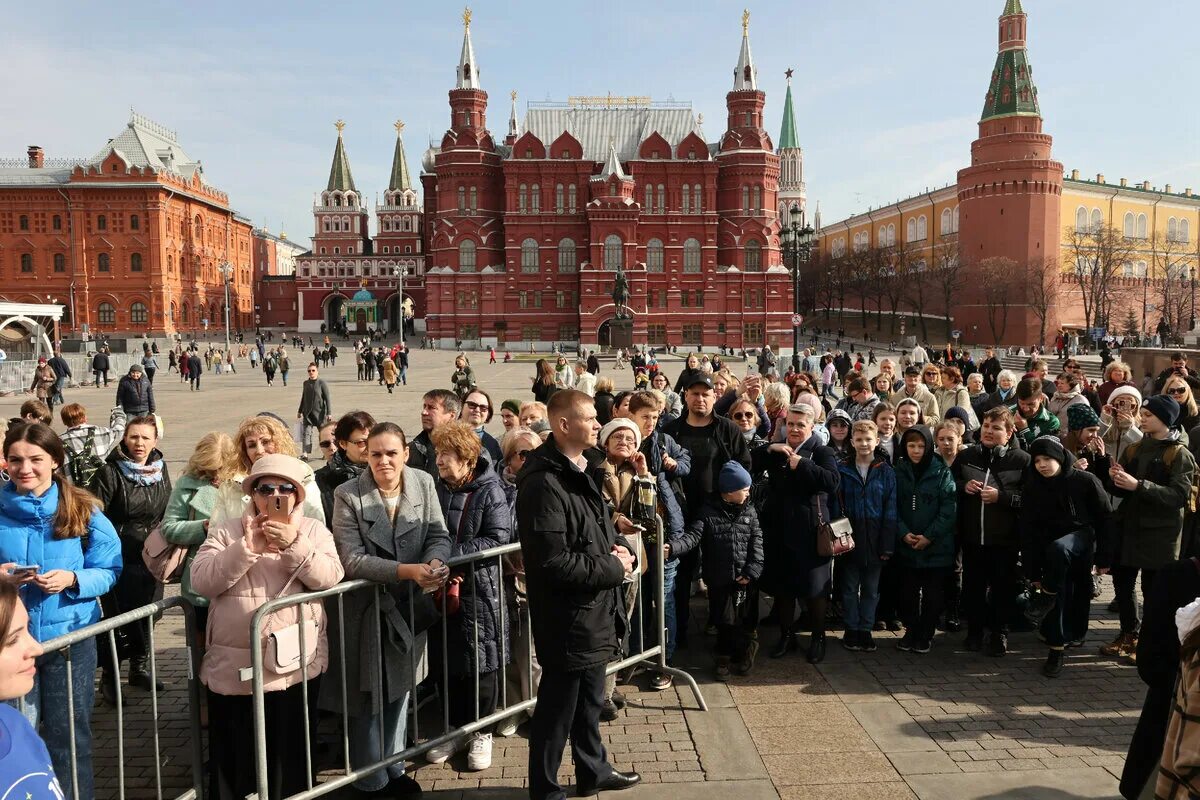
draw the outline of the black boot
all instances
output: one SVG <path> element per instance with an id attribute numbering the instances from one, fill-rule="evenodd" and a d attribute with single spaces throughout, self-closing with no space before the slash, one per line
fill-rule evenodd
<path id="1" fill-rule="evenodd" d="M 1043 675 L 1050 678 L 1057 677 L 1062 671 L 1064 659 L 1064 651 L 1060 648 L 1051 648 L 1042 669 Z"/>
<path id="2" fill-rule="evenodd" d="M 789 652 L 795 650 L 797 645 L 796 643 L 795 634 L 790 631 L 786 633 L 782 633 L 776 645 L 769 654 L 771 658 L 781 658 Z"/>
<path id="3" fill-rule="evenodd" d="M 117 684 L 119 681 L 119 671 L 114 671 L 104 667 L 101 674 L 100 683 L 101 694 L 104 701 L 109 705 L 115 707 L 117 704 Z"/>
<path id="4" fill-rule="evenodd" d="M 144 656 L 136 656 L 130 658 L 129 677 L 128 682 L 130 686 L 148 690 L 152 687 L 151 678 L 148 667 L 148 659 Z M 161 681 L 155 681 L 154 688 L 158 691 L 163 691 L 166 685 Z"/>
<path id="5" fill-rule="evenodd" d="M 819 633 L 813 633 L 807 655 L 807 661 L 811 664 L 818 664 L 822 662 L 826 653 L 826 636 L 824 632 Z"/>

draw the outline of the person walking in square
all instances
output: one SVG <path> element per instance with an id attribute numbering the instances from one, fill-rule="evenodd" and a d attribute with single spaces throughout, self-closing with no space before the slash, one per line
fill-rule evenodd
<path id="1" fill-rule="evenodd" d="M 307 460 L 311 458 L 313 449 L 313 434 L 324 423 L 332 419 L 332 403 L 328 385 L 319 376 L 317 363 L 313 361 L 307 366 L 308 377 L 303 385 L 301 401 L 296 418 L 302 422 L 302 448 L 303 458 Z"/>

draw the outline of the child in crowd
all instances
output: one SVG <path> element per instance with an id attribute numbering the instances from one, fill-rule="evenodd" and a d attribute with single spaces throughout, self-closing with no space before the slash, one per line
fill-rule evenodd
<path id="1" fill-rule="evenodd" d="M 959 451 L 964 449 L 961 425 L 955 419 L 948 419 L 939 423 L 934 429 L 934 436 L 938 453 L 948 466 L 952 466 Z"/>
<path id="2" fill-rule="evenodd" d="M 901 650 L 928 654 L 944 602 L 944 587 L 947 573 L 952 565 L 955 551 L 954 526 L 956 513 L 955 484 L 950 471 L 941 457 L 934 452 L 933 438 L 927 426 L 918 426 L 905 432 L 901 438 L 901 455 L 897 467 L 898 540 L 895 555 L 902 567 L 900 578 L 900 598 L 907 631 L 897 646 Z"/>
<path id="3" fill-rule="evenodd" d="M 841 409 L 835 409 L 829 413 L 825 426 L 829 434 L 828 446 L 834 449 L 840 459 L 845 458 L 852 453 L 850 437 L 851 417 L 847 412 Z"/>
<path id="4" fill-rule="evenodd" d="M 886 402 L 882 402 L 875 407 L 873 414 L 873 421 L 877 427 L 877 433 L 879 440 L 879 450 L 890 463 L 894 463 L 896 448 L 898 440 L 895 434 L 896 422 L 895 407 Z"/>
<path id="5" fill-rule="evenodd" d="M 919 403 L 913 398 L 904 398 L 897 403 L 896 410 L 896 429 L 895 433 L 897 437 L 902 436 L 906 431 L 915 426 L 924 424 L 924 420 Z M 903 454 L 898 454 L 893 459 L 894 463 Z"/>
<path id="6" fill-rule="evenodd" d="M 854 456 L 840 463 L 840 504 L 854 531 L 855 549 L 838 560 L 838 570 L 841 575 L 845 631 L 842 641 L 847 650 L 872 652 L 878 649 L 871 634 L 879 597 L 879 582 L 882 569 L 894 551 L 897 525 L 896 482 L 895 473 L 887 459 L 879 451 L 878 429 L 872 421 L 854 422 L 851 436 Z"/>

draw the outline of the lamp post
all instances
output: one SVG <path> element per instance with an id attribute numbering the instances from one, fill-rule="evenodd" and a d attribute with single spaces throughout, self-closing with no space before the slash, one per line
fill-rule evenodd
<path id="1" fill-rule="evenodd" d="M 805 223 L 803 211 L 797 203 L 793 203 L 789 212 L 790 222 L 781 229 L 781 237 L 785 252 L 789 254 L 793 285 L 793 312 L 792 317 L 793 339 L 793 353 L 792 358 L 793 372 L 797 373 L 801 370 L 800 353 L 801 336 L 800 331 L 801 318 L 800 281 L 800 265 L 809 263 L 814 233 L 813 228 Z"/>
<path id="2" fill-rule="evenodd" d="M 230 340 L 230 301 L 229 284 L 234 268 L 228 261 L 224 261 L 219 267 L 219 271 L 223 279 L 225 299 L 224 308 L 225 346 L 225 355 L 229 354 L 231 345 Z"/>
<path id="3" fill-rule="evenodd" d="M 406 269 L 404 266 L 398 265 L 393 268 L 393 274 L 396 278 L 397 282 L 397 314 L 399 326 L 399 341 L 402 346 L 405 342 L 405 326 L 403 296 L 403 279 Z"/>
<path id="4" fill-rule="evenodd" d="M 1196 324 L 1196 266 L 1192 264 L 1189 268 L 1191 295 L 1190 308 L 1189 331 L 1195 330 Z"/>

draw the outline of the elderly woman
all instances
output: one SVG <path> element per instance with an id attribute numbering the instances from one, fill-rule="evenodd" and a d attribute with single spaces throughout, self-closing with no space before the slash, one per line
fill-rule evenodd
<path id="1" fill-rule="evenodd" d="M 992 408 L 1000 406 L 1011 406 L 1017 402 L 1016 389 L 1019 378 L 1012 370 L 1004 369 L 998 373 L 996 383 L 997 387 L 977 409 L 977 414 L 982 415 Z"/>
<path id="2" fill-rule="evenodd" d="M 989 395 L 984 386 L 984 376 L 980 373 L 974 372 L 967 376 L 966 386 L 971 405 L 978 418 L 979 414 L 979 408 L 987 399 Z"/>
<path id="3" fill-rule="evenodd" d="M 309 600 L 274 612 L 263 627 L 261 641 L 250 641 L 251 620 L 264 603 L 291 595 L 330 588 L 342 580 L 344 572 L 330 532 L 321 521 L 303 516 L 305 465 L 290 455 L 270 455 L 257 459 L 243 483 L 243 492 L 251 498 L 240 515 L 213 526 L 191 563 L 192 588 L 210 600 L 207 633 L 208 642 L 199 677 L 206 686 L 210 725 L 221 734 L 209 737 L 209 797 L 225 799 L 242 798 L 256 791 L 255 744 L 252 684 L 242 672 L 251 666 L 251 651 L 262 647 L 269 798 L 287 797 L 307 788 L 305 701 L 302 679 L 313 680 L 325 671 L 329 660 L 323 604 Z M 305 663 L 298 649 L 285 645 L 284 631 L 294 631 L 296 640 L 303 636 Z M 289 515 L 285 519 L 272 516 L 279 497 Z"/>
<path id="4" fill-rule="evenodd" d="M 488 393 L 475 387 L 464 399 L 463 405 L 460 417 L 465 422 L 469 423 L 481 441 L 490 461 L 494 464 L 500 464 L 503 457 L 500 443 L 489 433 L 485 429 L 485 425 L 491 422 L 494 412 L 492 401 Z"/>
<path id="5" fill-rule="evenodd" d="M 212 525 L 241 516 L 251 498 L 243 490 L 243 480 L 257 460 L 267 455 L 280 454 L 298 458 L 299 450 L 286 425 L 275 415 L 264 414 L 243 419 L 234 438 L 237 455 L 237 467 L 234 477 L 220 486 L 210 519 Z M 302 502 L 302 509 L 305 516 L 325 523 L 325 514 L 321 504 L 321 495 L 312 470 L 305 464 L 306 474 L 302 481 L 305 490 Z"/>
<path id="6" fill-rule="evenodd" d="M 95 491 L 120 538 L 124 568 L 113 589 L 100 599 L 105 615 L 110 617 L 139 608 L 162 597 L 162 586 L 149 571 L 142 558 L 142 549 L 150 532 L 163 518 L 171 493 L 171 482 L 163 454 L 157 449 L 158 437 L 155 417 L 140 416 L 128 419 L 121 443 L 109 454 L 104 467 L 96 474 Z M 118 658 L 129 658 L 128 685 L 148 690 L 153 687 L 148 666 L 149 643 L 149 621 L 143 620 L 118 628 L 123 647 L 119 648 Z M 111 704 L 116 705 L 119 664 L 113 664 L 111 650 L 101 647 L 99 660 L 103 668 L 101 682 L 102 695 Z M 160 681 L 156 686 L 160 690 L 164 687 Z"/>
<path id="7" fill-rule="evenodd" d="M 331 438 L 334 452 L 328 463 L 316 471 L 314 478 L 319 489 L 327 527 L 331 527 L 333 523 L 334 492 L 338 487 L 362 474 L 367 468 L 367 442 L 369 432 L 376 423 L 372 415 L 364 411 L 354 411 L 343 415 L 334 426 Z"/>
<path id="8" fill-rule="evenodd" d="M 449 721 L 452 727 L 459 727 L 496 712 L 501 671 L 510 652 L 507 643 L 507 618 L 501 614 L 500 573 L 495 559 L 482 559 L 453 571 L 443 604 L 447 619 L 445 631 L 448 664 L 444 664 L 449 698 Z M 439 476 L 436 483 L 438 501 L 453 540 L 451 556 L 468 555 L 509 543 L 515 533 L 502 478 L 482 454 L 482 443 L 469 425 L 459 422 L 438 427 L 431 433 Z M 467 763 L 470 770 L 485 770 L 491 765 L 492 732 L 478 731 L 470 736 Z M 465 742 L 454 740 L 427 751 L 429 763 L 442 763 L 456 753 Z M 452 612 L 452 597 L 459 595 L 460 611 Z"/>
<path id="9" fill-rule="evenodd" d="M 767 471 L 768 485 L 762 528 L 765 532 L 766 571 L 761 586 L 775 597 L 775 616 L 780 628 L 780 639 L 770 655 L 776 659 L 795 649 L 794 615 L 796 600 L 805 600 L 811 637 L 807 658 L 810 663 L 818 663 L 824 659 L 826 607 L 832 576 L 831 559 L 817 554 L 817 527 L 830 520 L 829 499 L 839 488 L 839 469 L 833 449 L 820 444 L 813 434 L 815 421 L 811 407 L 806 404 L 793 404 L 786 413 L 786 440 L 761 446 L 752 453 L 752 475 Z"/>
<path id="10" fill-rule="evenodd" d="M 403 431 L 392 422 L 376 424 L 368 434 L 368 470 L 335 490 L 333 536 L 348 579 L 370 580 L 383 585 L 376 593 L 364 589 L 345 594 L 340 615 L 345 625 L 333 640 L 346 642 L 345 650 L 333 659 L 320 701 L 327 710 L 347 713 L 351 766 L 358 769 L 405 749 L 408 705 L 411 689 L 428 675 L 426 630 L 436 622 L 436 612 L 426 593 L 442 587 L 448 574 L 443 562 L 450 557 L 451 543 L 432 478 L 421 469 L 406 469 L 409 448 Z M 386 796 L 419 796 L 421 789 L 400 763 L 367 775 L 354 784 L 360 792 Z M 344 709 L 340 683 L 346 684 Z"/>
<path id="11" fill-rule="evenodd" d="M 1074 372 L 1064 371 L 1057 376 L 1055 383 L 1055 392 L 1047 401 L 1047 407 L 1050 413 L 1058 417 L 1060 424 L 1060 438 L 1065 436 L 1068 431 L 1068 408 L 1073 405 L 1081 404 L 1088 405 L 1088 401 L 1082 394 L 1079 378 Z"/>
<path id="12" fill-rule="evenodd" d="M 655 372 L 652 377 L 650 383 L 650 387 L 662 393 L 664 400 L 664 406 L 662 414 L 662 421 L 665 422 L 678 417 L 683 413 L 683 402 L 679 394 L 672 390 L 669 380 L 663 372 Z"/>
<path id="13" fill-rule="evenodd" d="M 1108 404 L 1110 396 L 1115 389 L 1121 386 L 1135 387 L 1132 370 L 1124 361 L 1114 360 L 1105 367 L 1103 373 L 1104 381 L 1097 390 L 1099 400 L 1103 404 Z"/>

